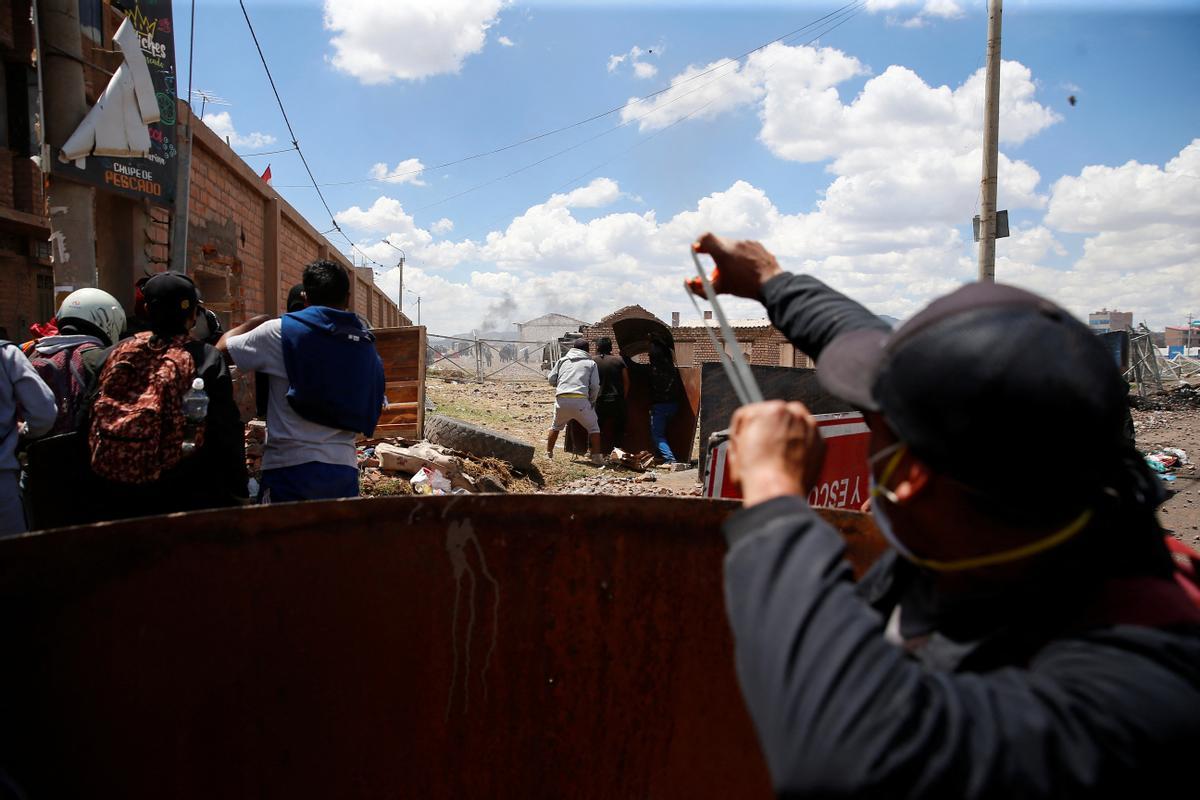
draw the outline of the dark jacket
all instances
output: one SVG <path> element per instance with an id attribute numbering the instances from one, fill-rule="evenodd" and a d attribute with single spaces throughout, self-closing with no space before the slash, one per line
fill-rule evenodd
<path id="1" fill-rule="evenodd" d="M 726 595 L 741 685 L 778 793 L 786 797 L 948 797 L 959 798 L 1161 796 L 1180 786 L 1180 765 L 1188 763 L 1200 732 L 1200 626 L 1186 623 L 1160 627 L 1113 623 L 1088 612 L 1107 577 L 1090 573 L 1046 574 L 1003 596 L 972 598 L 946 608 L 913 566 L 888 553 L 857 587 L 853 582 L 840 536 L 799 497 L 782 497 L 737 513 L 727 521 Z M 811 278 L 785 275 L 764 285 L 763 296 L 773 323 L 798 347 L 816 356 L 840 332 L 883 323 L 857 304 Z M 911 654 L 884 639 L 885 623 L 899 604 L 902 628 L 924 624 L 924 645 Z"/>
<path id="2" fill-rule="evenodd" d="M 302 310 L 285 314 L 281 321 L 282 348 L 285 367 L 290 385 L 286 400 L 298 414 L 308 420 L 329 427 L 372 435 L 381 414 L 385 390 L 385 377 L 382 362 L 374 344 L 375 339 L 354 313 L 322 306 L 310 306 Z"/>
<path id="3" fill-rule="evenodd" d="M 45 440 L 45 453 L 30 453 L 31 502 L 37 527 L 51 527 L 236 505 L 248 496 L 244 444 L 244 428 L 234 399 L 231 377 L 223 357 L 213 346 L 191 339 L 184 345 L 195 361 L 197 375 L 203 379 L 209 400 L 203 444 L 197 451 L 148 485 L 127 485 L 101 479 L 89 471 L 86 432 Z M 85 432 L 90 420 L 80 420 Z M 106 358 L 111 348 L 104 351 Z"/>

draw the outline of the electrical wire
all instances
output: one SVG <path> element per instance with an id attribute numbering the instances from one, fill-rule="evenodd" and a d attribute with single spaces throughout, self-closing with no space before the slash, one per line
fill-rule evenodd
<path id="1" fill-rule="evenodd" d="M 188 104 L 190 113 L 191 103 L 193 79 L 195 17 L 195 11 L 196 1 L 192 0 L 191 5 L 191 12 L 189 32 L 189 52 L 188 75 Z"/>
<path id="2" fill-rule="evenodd" d="M 657 113 L 667 106 L 727 76 L 727 74 L 688 91 L 639 117 L 633 118 L 581 141 L 517 168 L 506 173 L 420 207 L 411 210 L 411 214 L 419 213 L 487 187 L 577 149 L 600 138 Z M 804 44 L 809 44 L 826 35 L 849 20 L 859 12 L 855 11 L 827 29 L 820 32 Z M 646 139 L 664 132 L 701 111 L 716 100 L 712 100 L 687 114 Z M 738 62 L 732 60 L 725 65 Z"/>
<path id="3" fill-rule="evenodd" d="M 371 258 L 357 246 L 341 228 L 313 173 L 311 168 L 300 146 L 281 98 L 245 5 L 244 0 L 239 0 L 239 4 L 284 121 L 288 131 L 293 146 L 300 158 L 320 201 L 328 214 L 334 230 L 341 234 L 346 240 L 352 249 L 358 252 L 367 260 L 383 268 L 381 263 Z"/>
<path id="4" fill-rule="evenodd" d="M 300 157 L 310 181 L 337 232 L 345 239 L 352 250 L 374 265 L 386 269 L 386 265 L 370 257 L 343 231 L 320 187 L 392 181 L 401 176 L 441 168 L 492 155 L 575 128 L 619 111 L 627 106 L 628 102 L 591 117 L 491 150 L 440 164 L 382 178 L 323 183 L 317 181 L 298 142 L 250 19 L 243 0 L 238 1 L 292 141 L 293 147 Z M 855 0 L 803 26 L 694 75 L 637 99 L 643 102 L 728 67 L 738 65 L 743 60 L 773 44 L 785 41 L 824 23 L 833 22 L 803 44 L 809 44 L 833 31 L 858 14 L 865 5 L 864 0 Z M 640 116 L 625 121 L 607 130 L 499 176 L 416 209 L 412 213 L 421 212 L 487 187 L 558 157 L 660 111 L 664 108 L 727 76 L 723 75 L 681 94 Z M 707 107 L 707 103 L 662 129 L 659 134 Z M 281 185 L 276 188 L 307 188 L 308 185 Z"/>
<path id="5" fill-rule="evenodd" d="M 299 148 L 293 146 L 276 150 L 251 153 L 237 153 L 238 157 L 245 158 L 260 156 L 271 155 L 290 152 Z"/>
<path id="6" fill-rule="evenodd" d="M 399 178 L 448 167 L 483 158 L 503 152 L 579 127 L 621 111 L 632 103 L 644 102 L 740 62 L 773 44 L 787 41 L 812 28 L 819 26 L 834 17 L 849 14 L 840 22 L 812 39 L 808 43 L 838 27 L 865 7 L 867 0 L 855 0 L 803 26 L 747 51 L 736 57 L 724 60 L 705 70 L 663 88 L 575 122 L 533 135 L 496 148 L 424 167 L 381 177 L 328 182 L 319 184 L 324 187 L 341 186 L 380 182 L 384 183 L 393 182 Z M 652 113 L 693 92 L 687 92 L 651 112 Z M 284 185 L 279 188 L 306 188 L 306 185 Z M 629 123 L 622 123 L 621 127 Z"/>
<path id="7" fill-rule="evenodd" d="M 414 215 L 500 182 L 527 170 L 540 165 L 640 120 L 657 113 L 669 105 L 699 90 L 728 76 L 723 75 L 688 91 L 664 103 L 639 117 L 633 118 L 567 147 L 503 174 L 420 207 L 412 209 L 409 213 Z M 569 182 L 567 185 L 578 181 L 616 159 L 621 157 L 636 147 L 646 143 L 702 111 L 717 100 L 714 98 L 651 135 L 639 140 L 635 144 Z M 824 28 L 804 43 L 804 45 L 813 43 L 847 22 L 860 12 L 863 4 L 859 3 L 853 10 L 843 15 L 836 23 Z M 372 259 L 354 243 L 350 242 L 352 248 L 364 257 L 382 268 L 387 267 Z M 730 60 L 708 71 L 712 72 L 719 68 L 739 63 L 739 60 Z M 306 185 L 294 185 L 286 188 L 307 188 Z M 791 34 L 768 43 L 769 44 L 788 38 Z M 838 16 L 837 11 L 821 19 Z M 776 62 L 772 62 L 767 65 L 767 69 Z M 761 48 L 749 52 L 755 52 Z"/>

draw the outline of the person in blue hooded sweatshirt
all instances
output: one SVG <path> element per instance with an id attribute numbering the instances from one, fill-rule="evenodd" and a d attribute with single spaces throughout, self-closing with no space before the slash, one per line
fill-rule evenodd
<path id="1" fill-rule="evenodd" d="M 384 404 L 385 381 L 383 367 L 372 336 L 355 313 L 348 311 L 350 284 L 348 273 L 335 262 L 324 260 L 307 265 L 303 275 L 305 307 L 276 319 L 258 316 L 226 333 L 217 345 L 238 368 L 267 374 L 270 388 L 267 413 L 267 436 L 263 452 L 260 503 L 351 497 L 359 495 L 359 477 L 355 447 L 356 434 L 372 435 Z"/>

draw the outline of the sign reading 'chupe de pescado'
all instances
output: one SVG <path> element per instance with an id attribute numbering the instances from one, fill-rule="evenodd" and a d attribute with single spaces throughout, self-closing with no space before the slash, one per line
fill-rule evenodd
<path id="1" fill-rule="evenodd" d="M 61 150 L 51 153 L 52 171 L 57 177 L 89 183 L 110 191 L 168 206 L 174 203 L 178 152 L 175 133 L 177 92 L 171 0 L 113 0 L 112 5 L 127 16 L 112 39 L 116 49 L 122 53 L 124 60 L 96 104 Z"/>

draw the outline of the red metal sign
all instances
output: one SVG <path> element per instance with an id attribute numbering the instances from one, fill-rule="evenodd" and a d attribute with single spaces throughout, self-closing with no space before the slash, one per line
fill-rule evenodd
<path id="1" fill-rule="evenodd" d="M 826 448 L 825 460 L 815 486 L 809 491 L 808 500 L 812 506 L 858 510 L 867 499 L 869 491 L 868 462 L 869 430 L 861 413 L 836 413 L 816 416 Z M 730 478 L 727 458 L 728 438 L 716 433 L 709 446 L 711 451 L 707 461 L 704 482 L 704 494 L 709 497 L 740 498 L 742 493 Z"/>

